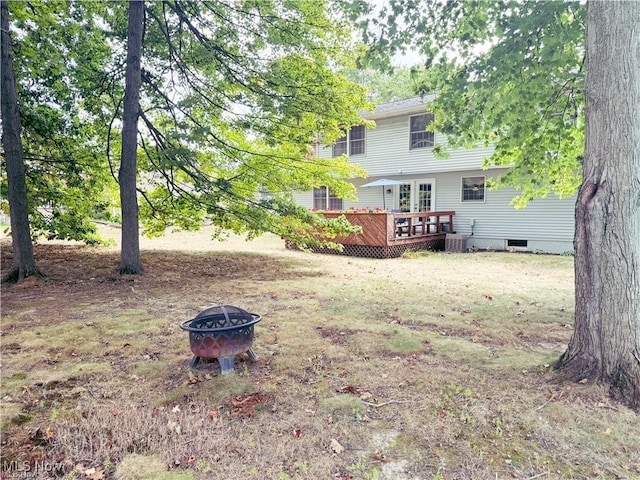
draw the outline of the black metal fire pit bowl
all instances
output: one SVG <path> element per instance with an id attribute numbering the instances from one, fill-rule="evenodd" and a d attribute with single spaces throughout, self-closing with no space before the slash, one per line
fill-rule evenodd
<path id="1" fill-rule="evenodd" d="M 261 316 L 231 305 L 224 305 L 207 308 L 194 318 L 181 323 L 180 328 L 189 332 L 190 348 L 194 355 L 189 368 L 194 369 L 202 358 L 219 360 L 222 375 L 230 373 L 234 370 L 234 362 L 235 356 L 245 352 L 252 361 L 256 361 L 257 357 L 251 348 L 254 336 L 254 325 L 261 320 Z"/>

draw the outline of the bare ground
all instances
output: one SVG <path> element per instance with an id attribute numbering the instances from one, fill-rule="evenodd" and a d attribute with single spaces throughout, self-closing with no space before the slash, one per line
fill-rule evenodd
<path id="1" fill-rule="evenodd" d="M 48 277 L 2 287 L 2 463 L 1 478 L 150 479 L 503 479 L 640 479 L 640 423 L 638 415 L 612 402 L 601 385 L 558 383 L 550 366 L 562 352 L 570 336 L 573 311 L 572 258 L 566 257 L 495 253 L 458 254 L 428 253 L 384 261 L 285 250 L 282 240 L 269 235 L 251 242 L 233 236 L 225 243 L 209 240 L 209 230 L 197 233 L 172 233 L 160 239 L 142 239 L 144 276 L 117 276 L 118 248 L 95 248 L 66 243 L 41 243 L 35 248 L 39 265 Z M 191 373 L 188 336 L 178 325 L 211 304 L 235 304 L 263 316 L 255 329 L 254 350 L 260 358 L 254 364 L 244 355 L 237 358 L 234 375 L 220 376 L 217 361 L 205 362 Z M 2 270 L 11 263 L 10 243 L 2 242 Z M 118 231 L 106 229 L 104 234 L 117 239 Z"/>

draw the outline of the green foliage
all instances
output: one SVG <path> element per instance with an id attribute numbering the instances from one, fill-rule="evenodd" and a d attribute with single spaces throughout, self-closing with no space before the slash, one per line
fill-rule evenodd
<path id="1" fill-rule="evenodd" d="M 323 1 L 280 2 L 268 0 L 236 2 L 145 2 L 145 28 L 138 155 L 140 218 L 148 235 L 162 234 L 168 226 L 194 230 L 207 220 L 224 229 L 256 235 L 265 230 L 313 242 L 307 233 L 322 230 L 327 237 L 346 230 L 345 221 L 322 219 L 295 206 L 291 192 L 326 186 L 345 198 L 354 197 L 355 189 L 345 180 L 365 173 L 344 158 L 326 160 L 315 157 L 314 146 L 319 137 L 331 142 L 353 125 L 364 123 L 359 113 L 370 107 L 363 87 L 353 84 L 342 71 L 355 65 L 356 47 L 351 48 L 350 30 L 330 17 L 329 6 Z M 97 240 L 92 219 L 119 220 L 114 212 L 119 200 L 115 192 L 118 173 L 126 43 L 126 2 L 51 1 L 11 4 L 26 164 L 33 231 L 51 238 Z"/>
<path id="2" fill-rule="evenodd" d="M 580 170 L 584 147 L 584 29 L 585 7 L 583 3 L 498 0 L 479 2 L 436 2 L 423 0 L 390 3 L 378 12 L 351 11 L 364 32 L 364 38 L 372 47 L 366 59 L 375 65 L 388 65 L 388 55 L 409 47 L 426 58 L 420 94 L 437 92 L 432 108 L 435 114 L 435 129 L 448 135 L 448 147 L 472 147 L 482 144 L 495 146 L 495 152 L 484 164 L 513 167 L 494 186 L 510 185 L 521 192 L 514 202 L 519 208 L 535 197 L 543 197 L 552 192 L 561 197 L 574 194 L 580 183 Z M 447 150 L 441 145 L 437 151 Z"/>
<path id="3" fill-rule="evenodd" d="M 353 198 L 355 190 L 345 179 L 365 173 L 359 167 L 349 164 L 346 158 L 322 159 L 315 157 L 313 146 L 319 136 L 331 142 L 353 125 L 363 123 L 358 112 L 370 107 L 365 96 L 365 89 L 350 82 L 338 69 L 352 64 L 349 51 L 344 48 L 349 41 L 348 31 L 331 23 L 324 2 L 261 2 L 243 2 L 232 8 L 224 4 L 196 2 L 148 3 L 145 51 L 147 64 L 155 66 L 143 71 L 144 136 L 139 154 L 143 193 L 140 213 L 147 234 L 160 234 L 169 226 L 195 230 L 206 220 L 221 229 L 254 236 L 267 230 L 303 243 L 318 242 L 309 235 L 321 229 L 329 237 L 345 230 L 345 222 L 320 218 L 296 206 L 291 193 L 325 185 L 345 198 Z M 180 91 L 170 97 L 163 92 Z"/>
<path id="4" fill-rule="evenodd" d="M 22 127 L 22 140 L 29 198 L 31 228 L 34 235 L 55 238 L 82 240 L 92 243 L 99 241 L 92 218 L 101 215 L 111 202 L 104 194 L 111 188 L 100 138 L 101 123 L 91 112 L 100 110 L 100 106 L 94 103 L 96 87 L 102 78 L 104 65 L 110 53 L 102 34 L 93 21 L 102 10 L 99 4 L 84 2 L 51 1 L 47 2 L 10 2 L 17 86 Z M 3 178 L 2 195 L 6 193 L 6 179 Z"/>
<path id="5" fill-rule="evenodd" d="M 396 69 L 392 72 L 385 72 L 370 68 L 364 68 L 350 69 L 347 76 L 353 81 L 367 88 L 369 98 L 377 103 L 386 103 L 405 99 L 414 96 L 421 83 L 419 72 L 413 69 L 405 67 Z"/>

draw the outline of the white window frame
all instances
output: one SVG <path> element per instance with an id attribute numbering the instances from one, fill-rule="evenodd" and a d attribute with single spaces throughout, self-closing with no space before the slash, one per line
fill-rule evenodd
<path id="1" fill-rule="evenodd" d="M 348 136 L 346 135 L 343 137 L 339 137 L 333 145 L 332 150 L 332 155 L 334 158 L 340 156 L 344 154 L 348 154 Z M 341 148 L 338 150 L 338 146 Z"/>
<path id="2" fill-rule="evenodd" d="M 343 210 L 343 199 L 337 197 L 328 187 L 324 187 L 314 188 L 312 192 L 312 198 L 313 208 L 319 210 L 336 210 L 340 211 Z M 324 189 L 324 193 L 322 201 L 324 205 L 322 206 L 316 206 L 316 199 L 320 199 L 322 197 L 320 195 L 316 195 L 316 191 Z M 334 209 L 330 208 L 332 199 L 337 201 L 340 203 L 340 207 Z"/>
<path id="3" fill-rule="evenodd" d="M 334 144 L 332 150 L 332 155 L 334 158 L 344 154 L 348 156 L 355 156 L 364 155 L 366 152 L 366 134 L 367 128 L 363 125 L 358 126 L 354 126 L 350 128 L 345 136 L 339 138 Z M 363 128 L 363 137 L 358 139 L 352 140 L 351 135 L 353 128 Z M 352 152 L 353 148 L 353 142 L 362 142 L 362 152 L 356 153 L 355 154 Z M 344 148 L 341 148 L 338 152 L 336 148 L 339 145 L 344 145 Z"/>
<path id="4" fill-rule="evenodd" d="M 408 202 L 408 210 L 406 203 L 403 211 L 410 213 L 415 213 L 419 212 L 419 207 L 418 203 L 419 197 L 419 185 L 424 184 L 431 184 L 430 207 L 430 211 L 436 211 L 436 179 L 432 177 L 433 178 L 421 178 L 408 180 L 406 184 L 396 186 L 395 203 L 399 208 L 401 204 L 400 192 L 408 187 L 409 191 L 409 197 L 404 199 L 407 204 Z"/>
<path id="5" fill-rule="evenodd" d="M 471 175 L 467 176 L 461 177 L 461 188 L 460 192 L 461 194 L 460 199 L 461 203 L 486 203 L 486 175 Z M 483 178 L 482 187 L 482 199 L 465 199 L 465 179 L 472 179 L 475 178 Z"/>
<path id="6" fill-rule="evenodd" d="M 409 149 L 413 150 L 425 148 L 433 148 L 435 145 L 435 132 L 427 131 L 426 127 L 433 123 L 434 117 L 432 113 L 426 112 L 428 113 L 423 113 L 409 116 Z M 422 116 L 430 117 L 430 121 L 427 122 L 425 129 L 415 130 L 412 127 L 413 119 Z M 414 142 L 414 135 L 418 135 L 423 136 L 420 140 Z M 430 142 L 426 139 L 431 136 Z"/>
<path id="7" fill-rule="evenodd" d="M 353 126 L 349 131 L 348 135 L 349 139 L 348 143 L 349 149 L 349 156 L 364 155 L 366 150 L 366 128 L 363 124 L 359 126 Z M 354 139 L 352 138 L 352 134 L 354 129 L 362 129 L 362 137 Z M 357 153 L 353 153 L 354 147 L 354 143 L 358 142 L 357 143 L 362 145 L 362 151 Z"/>

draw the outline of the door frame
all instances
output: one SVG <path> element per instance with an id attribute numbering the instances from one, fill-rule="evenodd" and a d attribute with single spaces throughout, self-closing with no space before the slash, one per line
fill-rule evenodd
<path id="1" fill-rule="evenodd" d="M 421 184 L 431 184 L 431 211 L 436 211 L 436 179 L 432 177 L 426 177 L 424 178 L 420 178 L 408 180 L 407 181 L 410 188 L 410 213 L 418 213 L 417 206 L 419 186 Z M 396 204 L 400 206 L 400 191 L 403 186 L 398 186 L 401 187 L 396 190 L 397 197 L 396 200 Z"/>

